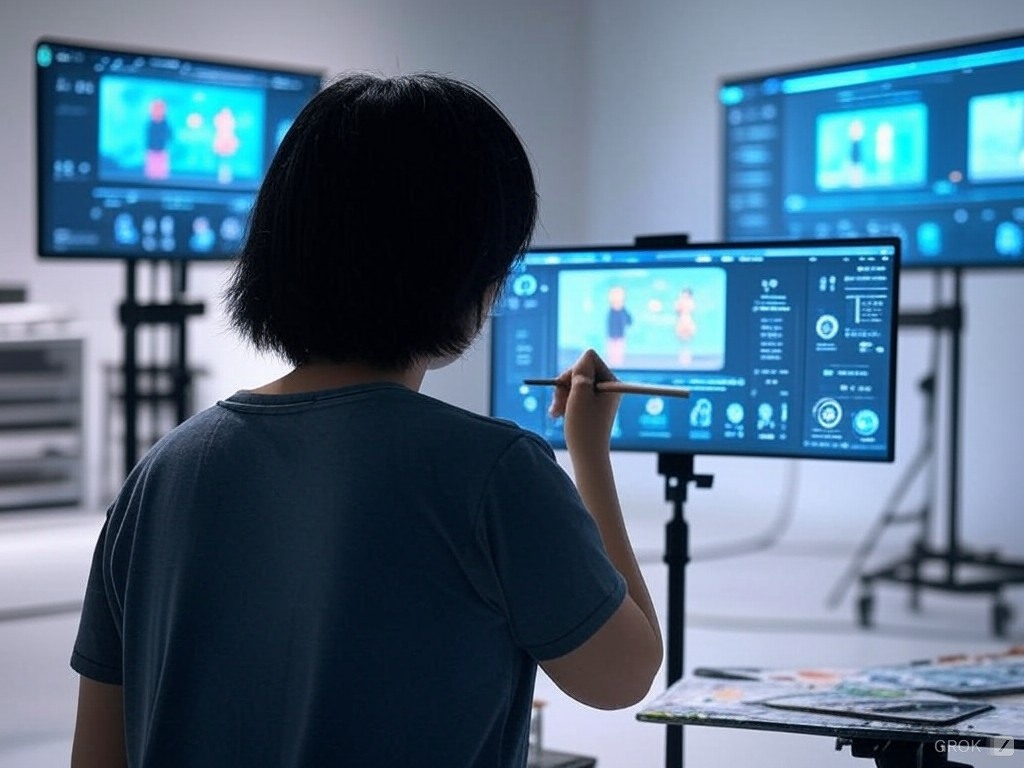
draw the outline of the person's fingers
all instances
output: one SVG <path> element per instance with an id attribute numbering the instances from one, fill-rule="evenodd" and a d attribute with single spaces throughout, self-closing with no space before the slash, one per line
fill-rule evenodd
<path id="1" fill-rule="evenodd" d="M 588 390 L 595 393 L 594 386 L 596 382 L 617 380 L 615 375 L 601 357 L 592 349 L 587 349 L 577 360 L 572 367 L 562 372 L 556 379 L 557 384 L 549 411 L 552 416 L 557 418 L 565 415 L 569 399 L 572 395 L 574 390 L 578 393 Z"/>
<path id="2" fill-rule="evenodd" d="M 598 382 L 605 381 L 613 381 L 617 378 L 614 373 L 603 359 L 595 352 L 591 350 L 593 367 L 594 380 Z"/>
<path id="3" fill-rule="evenodd" d="M 560 417 L 564 415 L 572 382 L 573 368 L 568 368 L 557 376 L 551 405 L 549 409 L 550 415 L 556 418 Z"/>

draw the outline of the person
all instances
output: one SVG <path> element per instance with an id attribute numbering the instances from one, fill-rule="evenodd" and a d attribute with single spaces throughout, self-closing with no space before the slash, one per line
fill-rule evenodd
<path id="1" fill-rule="evenodd" d="M 537 664 L 561 689 L 582 703 L 605 710 L 630 706 L 646 695 L 663 657 L 658 621 L 623 523 L 608 449 L 618 396 L 597 392 L 594 383 L 613 374 L 592 349 L 559 375 L 551 413 L 563 419 L 575 484 L 540 437 L 504 421 L 474 414 L 418 392 L 427 369 L 457 358 L 471 343 L 532 236 L 538 202 L 526 150 L 505 117 L 478 88 L 448 77 L 425 73 L 393 77 L 354 73 L 334 80 L 305 106 L 273 159 L 254 206 L 244 247 L 224 292 L 230 321 L 257 350 L 280 353 L 292 366 L 280 379 L 232 395 L 194 416 L 162 438 L 138 463 L 110 507 L 96 547 L 71 664 L 81 677 L 72 755 L 73 768 L 216 766 L 524 766 Z"/>
<path id="2" fill-rule="evenodd" d="M 154 99 L 149 106 L 149 118 L 146 125 L 146 147 L 143 171 L 147 179 L 161 180 L 169 178 L 171 171 L 169 145 L 173 138 L 173 132 L 167 120 L 167 105 L 163 99 Z"/>
<path id="3" fill-rule="evenodd" d="M 694 317 L 696 309 L 696 302 L 691 288 L 685 287 L 680 292 L 674 304 L 674 309 L 677 316 L 675 327 L 676 336 L 681 346 L 678 358 L 681 367 L 689 367 L 693 361 L 692 351 L 690 346 L 694 336 L 696 335 L 697 327 Z"/>
<path id="4" fill-rule="evenodd" d="M 606 319 L 606 348 L 607 362 L 614 366 L 620 366 L 625 363 L 626 353 L 626 331 L 632 325 L 633 319 L 631 314 L 625 305 L 626 292 L 624 286 L 616 285 L 608 290 L 608 302 L 609 306 Z"/>

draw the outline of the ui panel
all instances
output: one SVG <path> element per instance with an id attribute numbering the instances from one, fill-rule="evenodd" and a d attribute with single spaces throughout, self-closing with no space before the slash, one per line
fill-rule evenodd
<path id="1" fill-rule="evenodd" d="M 493 322 L 491 413 L 533 430 L 557 447 L 565 446 L 561 420 L 548 415 L 551 388 L 524 384 L 525 379 L 550 377 L 570 366 L 588 347 L 600 352 L 619 378 L 645 383 L 681 386 L 691 391 L 688 399 L 629 395 L 622 399 L 613 431 L 612 447 L 619 450 L 891 460 L 899 241 L 878 239 L 757 244 L 696 244 L 668 250 L 568 248 L 530 251 L 507 285 Z"/>

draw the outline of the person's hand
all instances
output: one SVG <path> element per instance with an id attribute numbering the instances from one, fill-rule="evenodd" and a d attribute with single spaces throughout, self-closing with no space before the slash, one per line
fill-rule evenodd
<path id="1" fill-rule="evenodd" d="M 598 451 L 606 454 L 609 448 L 611 431 L 621 396 L 615 393 L 596 391 L 595 382 L 616 380 L 614 374 L 594 350 L 586 350 L 573 366 L 559 374 L 550 413 L 554 417 L 564 416 L 564 431 L 567 448 L 571 454 L 583 455 Z"/>

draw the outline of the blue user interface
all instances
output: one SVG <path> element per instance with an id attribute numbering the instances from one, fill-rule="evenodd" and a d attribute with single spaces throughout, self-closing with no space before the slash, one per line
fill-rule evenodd
<path id="1" fill-rule="evenodd" d="M 550 378 L 569 367 L 588 347 L 600 352 L 620 380 L 683 387 L 691 392 L 687 398 L 632 394 L 623 396 L 613 430 L 611 447 L 621 450 L 892 461 L 894 453 L 893 432 L 895 348 L 900 242 L 891 238 L 804 242 L 696 244 L 670 249 L 610 248 L 539 249 L 528 252 L 498 301 L 492 323 L 491 415 L 513 421 L 564 448 L 563 422 L 548 415 L 552 388 L 524 383 L 526 379 Z"/>
<path id="2" fill-rule="evenodd" d="M 789 237 L 799 239 L 857 236 L 894 236 L 903 240 L 903 267 L 1024 267 L 1024 35 L 952 45 L 819 67 L 726 79 L 720 91 L 724 137 L 723 232 L 726 240 Z"/>
<path id="3" fill-rule="evenodd" d="M 42 256 L 184 259 L 223 259 L 232 257 L 240 246 L 249 212 L 269 162 L 296 115 L 322 85 L 320 73 L 222 63 L 174 55 L 109 50 L 43 39 L 36 45 L 39 212 L 39 251 Z"/>

